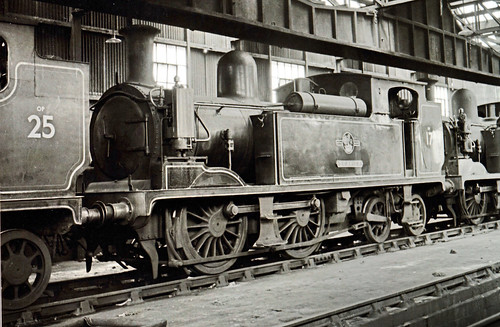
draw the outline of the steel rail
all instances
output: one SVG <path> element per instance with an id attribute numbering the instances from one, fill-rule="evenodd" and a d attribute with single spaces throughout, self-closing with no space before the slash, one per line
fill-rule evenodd
<path id="1" fill-rule="evenodd" d="M 497 297 L 500 293 L 500 261 L 492 265 L 488 265 L 433 282 L 381 297 L 365 301 L 343 308 L 325 312 L 284 324 L 283 327 L 313 326 L 350 326 L 352 321 L 356 326 L 367 325 L 387 326 L 409 324 L 432 326 L 448 324 L 453 324 L 453 321 L 445 320 L 450 318 L 449 310 L 461 310 L 460 304 L 469 305 L 471 301 L 480 301 L 493 295 Z M 500 313 L 488 313 L 486 317 L 472 324 L 469 320 L 466 324 L 470 326 L 484 326 L 500 320 Z M 452 302 L 459 302 L 455 307 L 450 309 L 450 298 L 454 298 Z M 422 310 L 422 307 L 432 307 L 433 311 Z M 422 317 L 422 312 L 430 314 Z M 474 287 L 474 292 L 469 290 Z M 469 319 L 475 319 L 471 315 Z"/>
<path id="2" fill-rule="evenodd" d="M 208 275 L 196 277 L 122 289 L 41 304 L 36 304 L 24 310 L 12 311 L 3 311 L 2 316 L 4 325 L 29 326 L 39 323 L 46 323 L 56 319 L 60 321 L 62 317 L 87 315 L 101 309 L 112 305 L 141 303 L 145 300 L 161 297 L 188 294 L 191 290 L 216 286 L 220 287 L 225 286 L 234 281 L 249 281 L 261 276 L 277 273 L 285 273 L 297 269 L 315 267 L 319 264 L 334 263 L 361 258 L 367 256 L 407 249 L 419 246 L 429 245 L 438 241 L 443 242 L 477 234 L 489 232 L 500 229 L 500 221 L 493 221 L 474 226 L 463 226 L 456 228 L 428 233 L 418 236 L 410 236 L 393 239 L 379 244 L 369 244 L 312 255 L 303 259 L 294 259 L 251 266 L 227 271 L 219 275 Z"/>

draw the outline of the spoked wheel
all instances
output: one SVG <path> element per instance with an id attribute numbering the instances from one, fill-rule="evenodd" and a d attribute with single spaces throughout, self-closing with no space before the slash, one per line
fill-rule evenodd
<path id="1" fill-rule="evenodd" d="M 418 224 L 413 224 L 411 225 L 407 224 L 403 224 L 403 227 L 407 235 L 412 236 L 417 236 L 421 234 L 424 230 L 427 219 L 427 215 L 425 203 L 421 196 L 415 193 L 412 197 L 412 210 L 413 222 L 418 222 Z"/>
<path id="2" fill-rule="evenodd" d="M 237 215 L 229 219 L 224 212 L 226 207 L 222 205 L 208 205 L 185 207 L 181 210 L 180 216 L 181 222 L 181 241 L 185 255 L 188 260 L 197 259 L 211 259 L 226 255 L 237 254 L 243 251 L 247 234 L 248 224 L 247 216 Z M 234 264 L 237 259 L 233 258 L 217 261 L 197 264 L 192 267 L 197 271 L 206 274 L 218 274 L 228 269 Z"/>
<path id="3" fill-rule="evenodd" d="M 325 231 L 325 218 L 323 201 L 322 200 L 319 206 L 320 207 L 295 210 L 288 216 L 284 219 L 280 219 L 278 222 L 280 234 L 283 240 L 287 241 L 287 244 L 298 244 L 313 240 L 323 235 Z M 317 250 L 321 244 L 317 243 L 312 245 L 291 249 L 284 250 L 284 254 L 288 257 L 293 258 L 303 258 L 308 256 Z"/>
<path id="4" fill-rule="evenodd" d="M 49 251 L 45 244 L 39 237 L 32 233 L 25 230 L 9 230 L 1 233 L 1 261 L 2 301 L 3 307 L 9 310 L 17 310 L 28 306 L 37 300 L 43 293 L 49 281 L 51 272 L 51 259 Z"/>
<path id="5" fill-rule="evenodd" d="M 385 241 L 389 237 L 391 225 L 391 220 L 388 218 L 386 222 L 367 222 L 367 225 L 364 229 L 364 233 L 367 239 L 371 242 L 380 243 Z M 382 197 L 370 197 L 365 203 L 363 211 L 365 213 L 369 213 L 382 216 L 387 216 L 387 212 L 385 203 L 385 199 Z"/>
<path id="6" fill-rule="evenodd" d="M 488 194 L 483 192 L 482 194 L 479 190 L 479 184 L 474 187 L 470 185 L 466 187 L 464 194 L 460 196 L 460 206 L 461 212 L 463 216 L 481 216 L 476 218 L 466 218 L 466 220 L 469 224 L 476 225 L 482 223 L 485 217 L 482 215 L 486 214 L 488 207 Z"/>

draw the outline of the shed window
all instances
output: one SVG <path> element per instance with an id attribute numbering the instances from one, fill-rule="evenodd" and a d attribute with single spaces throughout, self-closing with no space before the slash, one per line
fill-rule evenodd
<path id="1" fill-rule="evenodd" d="M 6 87 L 8 80 L 8 50 L 7 43 L 4 38 L 0 37 L 0 90 L 4 89 Z"/>
<path id="2" fill-rule="evenodd" d="M 154 78 L 157 84 L 170 89 L 175 85 L 174 77 L 178 76 L 181 84 L 187 84 L 187 61 L 186 48 L 181 46 L 177 46 L 160 43 L 155 43 L 154 48 L 153 56 L 154 68 L 153 72 Z"/>
<path id="3" fill-rule="evenodd" d="M 442 112 L 442 116 L 448 117 L 450 116 L 449 107 L 449 93 L 448 88 L 447 86 L 443 86 L 435 85 L 434 87 L 435 93 L 435 97 L 434 101 L 440 103 Z"/>
<path id="4" fill-rule="evenodd" d="M 305 77 L 305 66 L 296 64 L 282 62 L 276 61 L 272 61 L 272 72 L 271 70 L 272 78 L 272 89 L 274 90 L 279 87 L 293 81 L 293 80 L 297 78 L 301 78 Z M 273 102 L 276 102 L 276 91 L 273 91 Z"/>

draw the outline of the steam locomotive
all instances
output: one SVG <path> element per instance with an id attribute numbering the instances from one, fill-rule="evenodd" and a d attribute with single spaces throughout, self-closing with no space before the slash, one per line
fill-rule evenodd
<path id="1" fill-rule="evenodd" d="M 325 239 L 344 231 L 363 235 L 371 242 L 383 242 L 389 235 L 392 223 L 400 224 L 408 235 L 421 235 L 428 220 L 443 212 L 457 224 L 464 222 L 475 224 L 498 213 L 500 169 L 496 117 L 479 118 L 472 94 L 466 90 L 456 92 L 451 102 L 456 116 L 443 122 L 439 104 L 426 100 L 425 85 L 355 73 L 322 74 L 294 81 L 280 90 L 286 95 L 279 105 L 259 101 L 257 97 L 257 71 L 253 57 L 241 51 L 233 51 L 223 56 L 218 65 L 218 98 L 195 99 L 193 90 L 178 83 L 170 90 L 155 86 L 152 74 L 153 40 L 158 31 L 151 26 L 131 26 L 121 31 L 128 43 L 128 76 L 126 82 L 110 88 L 92 108 L 89 137 L 92 163 L 67 190 L 76 190 L 76 195 L 67 194 L 76 204 L 71 207 L 60 198 L 54 200 L 73 214 L 73 220 L 55 219 L 46 213 L 51 207 L 12 208 L 17 200 L 3 197 L 10 192 L 5 181 L 15 181 L 17 170 L 2 172 L 2 210 L 9 214 L 2 221 L 2 283 L 21 290 L 28 279 L 21 281 L 5 273 L 4 266 L 10 265 L 19 271 L 32 266 L 19 248 L 30 241 L 42 254 L 37 257 L 50 275 L 48 248 L 38 235 L 54 234 L 54 228 L 73 240 L 84 239 L 88 270 L 95 254 L 102 260 L 115 260 L 144 270 L 154 278 L 158 277 L 160 267 L 183 267 L 200 273 L 217 274 L 229 269 L 239 258 L 254 249 L 270 249 L 290 258 L 303 258 L 318 250 Z M 14 291 L 1 290 L 6 308 L 15 309 L 28 305 L 42 293 L 46 280 L 37 284 L 37 291 L 16 298 Z M 4 134 L 2 126 L 2 141 L 20 133 L 18 126 Z M 31 210 L 41 211 L 47 219 L 35 220 Z M 20 188 L 16 196 L 29 197 L 31 193 Z M 55 199 L 55 194 L 46 191 L 44 201 Z M 0 106 L 10 97 L 0 93 Z M 78 146 L 67 146 L 73 150 L 84 148 L 85 142 Z M 78 131 L 67 129 L 66 139 Z M 2 146 L 2 158 L 11 152 Z M 45 133 L 50 133 L 49 125 L 42 125 Z M 54 162 L 55 155 L 47 159 L 47 165 Z"/>
<path id="2" fill-rule="evenodd" d="M 66 236 L 72 226 L 81 225 L 82 197 L 76 194 L 76 179 L 89 164 L 87 128 L 90 117 L 88 109 L 89 71 L 87 64 L 42 58 L 37 55 L 35 49 L 34 27 L 0 21 L 0 187 L 2 310 L 18 309 L 28 306 L 43 293 L 50 279 L 52 262 L 68 258 L 71 250 L 67 245 Z"/>

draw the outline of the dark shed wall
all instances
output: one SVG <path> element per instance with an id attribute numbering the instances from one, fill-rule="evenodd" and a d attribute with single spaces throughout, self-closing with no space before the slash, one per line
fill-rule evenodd
<path id="1" fill-rule="evenodd" d="M 90 91 L 91 99 L 96 99 L 108 88 L 119 82 L 123 82 L 126 77 L 126 59 L 124 43 L 116 44 L 106 44 L 105 41 L 127 24 L 127 18 L 93 12 L 84 13 L 81 21 L 82 31 L 81 57 L 83 61 L 90 63 Z M 188 78 L 192 83 L 198 95 L 216 96 L 216 64 L 222 53 L 230 50 L 230 38 L 209 33 L 187 30 L 183 28 L 133 19 L 131 23 L 151 25 L 161 30 L 155 41 L 169 44 L 173 44 L 186 47 L 187 51 L 191 51 L 191 62 L 188 62 Z M 36 49 L 39 55 L 49 57 L 55 57 L 70 60 L 70 50 L 71 24 L 72 19 L 71 8 L 63 6 L 29 0 L 0 0 L 0 7 L 8 16 L 26 18 L 36 24 Z M 208 53 L 203 53 L 203 48 Z"/>
<path id="2" fill-rule="evenodd" d="M 112 86 L 117 82 L 123 82 L 126 77 L 126 60 L 124 43 L 116 44 L 106 44 L 105 41 L 127 24 L 127 18 L 93 12 L 88 12 L 83 15 L 81 20 L 82 32 L 81 57 L 83 61 L 90 63 L 90 93 L 91 99 L 96 100 L 108 88 Z M 157 27 L 161 31 L 155 41 L 186 47 L 188 62 L 188 85 L 194 88 L 196 96 L 215 96 L 217 91 L 216 82 L 216 63 L 223 53 L 231 50 L 231 38 L 204 32 L 187 30 L 183 28 L 133 19 L 132 24 L 145 24 Z M 5 14 L 15 17 L 27 18 L 38 24 L 36 28 L 36 49 L 41 56 L 57 57 L 69 60 L 72 18 L 72 9 L 68 7 L 29 0 L 0 0 L 0 10 L 6 10 Z M 241 50 L 245 50 L 255 54 L 258 70 L 259 96 L 261 100 L 270 100 L 271 96 L 269 52 L 272 59 L 306 65 L 309 74 L 326 69 L 335 69 L 335 57 L 321 55 L 307 54 L 301 51 L 262 44 L 253 42 L 239 41 L 238 46 Z"/>
<path id="3" fill-rule="evenodd" d="M 191 49 L 191 67 L 187 69 L 190 70 L 190 74 L 192 77 L 192 86 L 194 89 L 195 96 L 215 96 L 217 93 L 217 84 L 216 71 L 217 63 L 222 54 L 211 52 L 204 53 L 203 50 L 197 49 Z"/>

